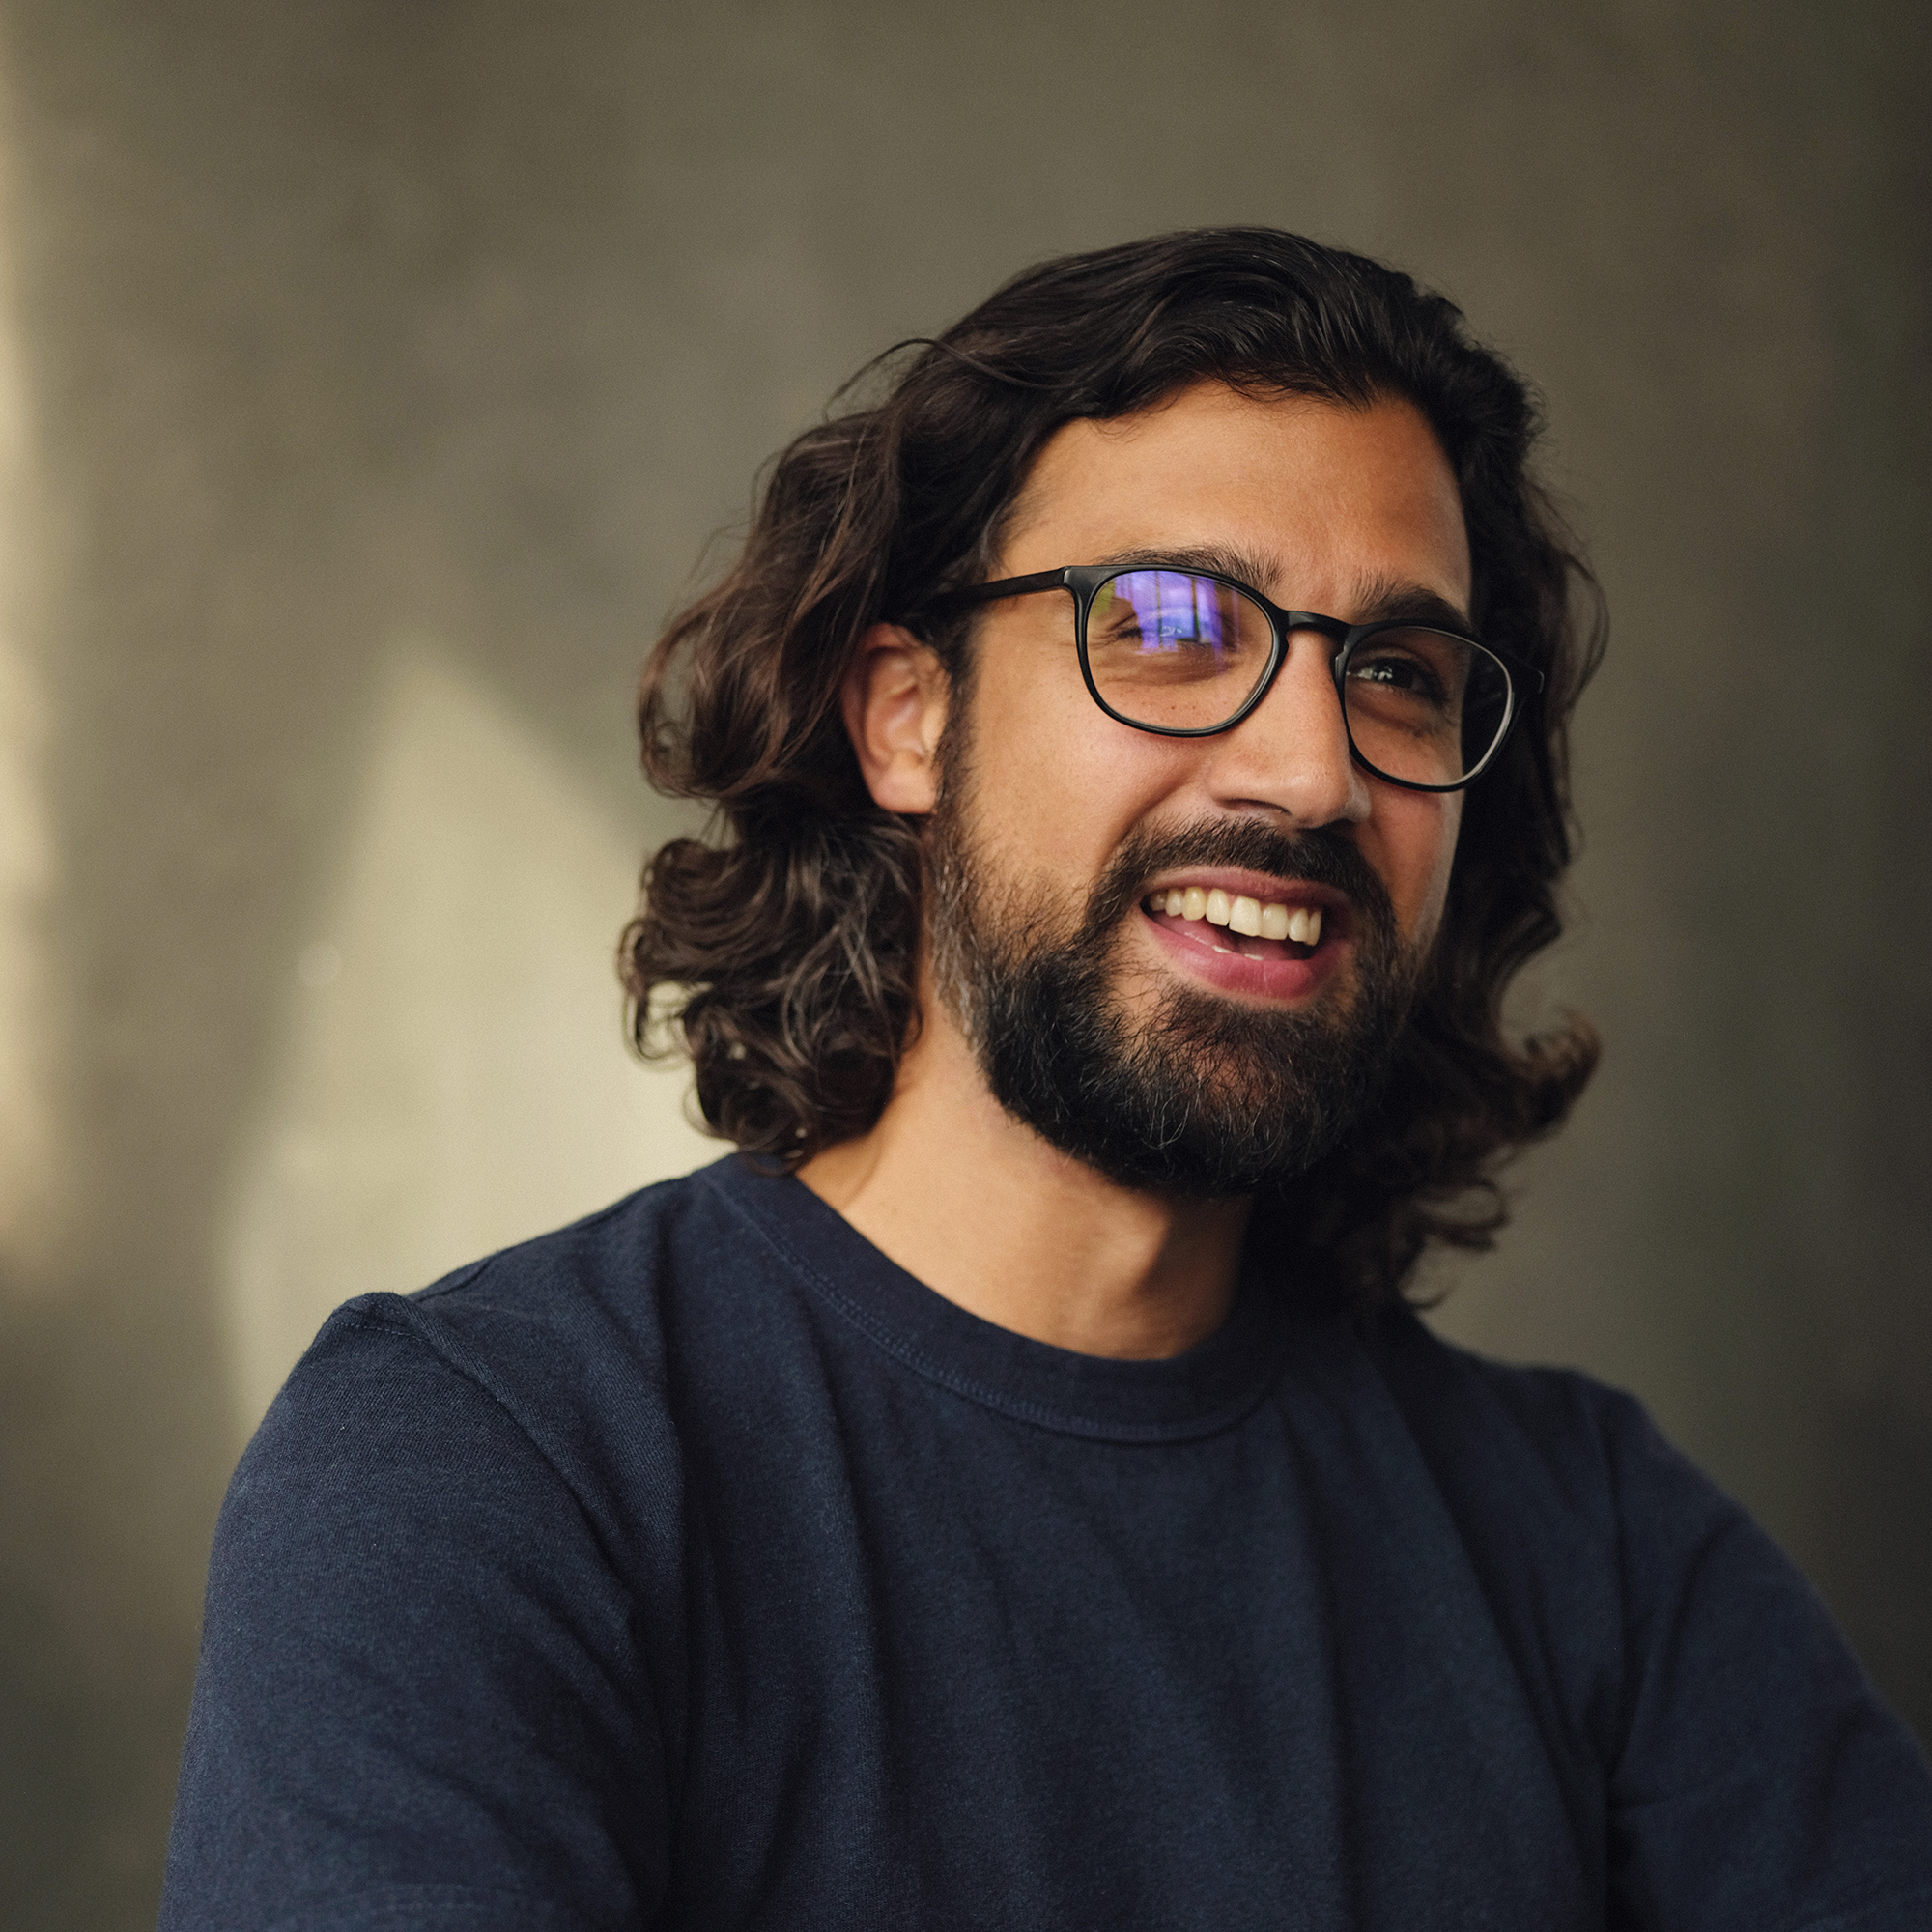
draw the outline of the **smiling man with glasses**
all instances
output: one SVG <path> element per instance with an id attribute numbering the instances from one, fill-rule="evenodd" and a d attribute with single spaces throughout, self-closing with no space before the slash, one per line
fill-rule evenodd
<path id="1" fill-rule="evenodd" d="M 741 559 L 657 646 L 639 704 L 646 767 L 664 788 L 718 807 L 718 836 L 658 852 L 622 954 L 641 1048 L 690 1053 L 706 1121 L 741 1152 L 409 1297 L 366 1295 L 332 1318 L 262 1427 L 222 1516 L 163 1923 L 172 1928 L 1914 1928 L 1932 1922 L 1932 1778 L 1803 1581 L 1757 1528 L 1657 1436 L 1636 1405 L 1577 1375 L 1488 1364 L 1433 1339 L 1402 1297 L 1431 1243 L 1482 1247 L 1502 1222 L 1496 1165 L 1563 1120 L 1595 1060 L 1587 1027 L 1512 1039 L 1500 1017 L 1511 977 L 1552 938 L 1568 843 L 1566 726 L 1596 652 L 1590 582 L 1526 467 L 1536 425 L 1524 386 L 1440 298 L 1362 259 L 1261 230 L 1189 233 L 1046 265 L 1020 277 L 780 458 Z"/>

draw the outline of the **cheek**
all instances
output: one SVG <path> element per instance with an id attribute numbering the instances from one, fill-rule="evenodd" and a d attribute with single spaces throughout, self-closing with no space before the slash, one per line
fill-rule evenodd
<path id="1" fill-rule="evenodd" d="M 1462 814 L 1462 793 L 1435 795 L 1407 793 L 1385 799 L 1376 815 L 1380 871 L 1391 895 L 1402 930 L 1412 939 L 1426 944 L 1439 927 L 1452 870 Z"/>
<path id="2" fill-rule="evenodd" d="M 1166 770 L 1175 757 L 1166 741 L 1127 730 L 1099 713 L 1080 679 L 1075 660 L 1070 674 L 1020 679 L 991 652 L 982 664 L 973 697 L 971 759 L 976 817 L 982 831 L 1022 868 L 1080 877 L 1094 872 L 1172 781 Z"/>

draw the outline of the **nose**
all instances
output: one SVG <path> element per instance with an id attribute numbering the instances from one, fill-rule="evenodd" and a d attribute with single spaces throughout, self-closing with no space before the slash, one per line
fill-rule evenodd
<path id="1" fill-rule="evenodd" d="M 1363 821 L 1371 809 L 1366 778 L 1351 756 L 1340 697 L 1332 672 L 1333 642 L 1319 633 L 1303 631 L 1290 638 L 1286 658 L 1264 699 L 1237 726 L 1209 741 L 1217 753 L 1205 776 L 1219 804 L 1229 809 L 1267 809 L 1301 828 Z"/>

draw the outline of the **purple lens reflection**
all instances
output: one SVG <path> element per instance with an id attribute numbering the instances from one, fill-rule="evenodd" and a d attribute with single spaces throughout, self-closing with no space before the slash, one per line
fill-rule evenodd
<path id="1" fill-rule="evenodd" d="M 1219 654 L 1225 647 L 1220 587 L 1213 580 L 1180 572 L 1148 570 L 1123 573 L 1112 581 L 1111 591 L 1128 602 L 1136 612 L 1142 650 L 1175 651 L 1184 642 L 1204 643 Z"/>

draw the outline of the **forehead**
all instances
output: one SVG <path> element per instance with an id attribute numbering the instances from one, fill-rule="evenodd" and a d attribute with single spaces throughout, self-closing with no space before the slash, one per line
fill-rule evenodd
<path id="1" fill-rule="evenodd" d="M 1029 471 L 1004 530 L 999 574 L 1016 574 L 1168 548 L 1216 550 L 1250 560 L 1257 586 L 1282 603 L 1341 616 L 1395 581 L 1435 592 L 1466 611 L 1471 571 L 1460 497 L 1449 464 L 1426 417 L 1406 399 L 1383 399 L 1360 409 L 1306 397 L 1253 397 L 1216 382 L 1202 382 L 1131 417 L 1066 423 L 1047 441 Z"/>

